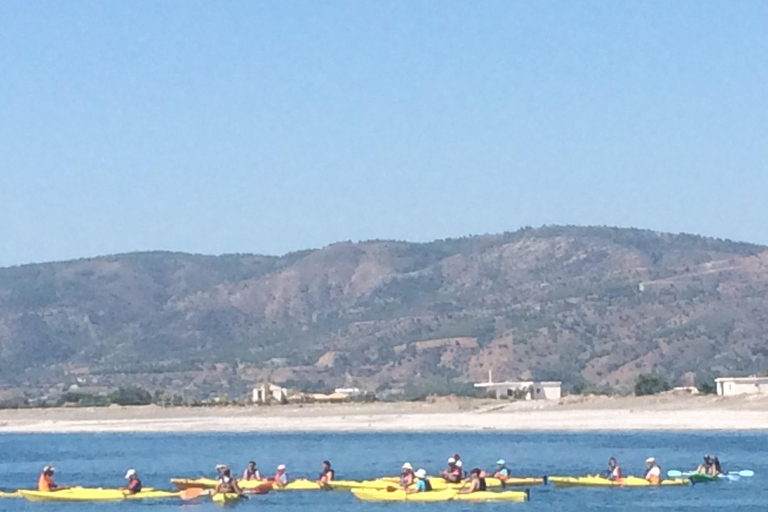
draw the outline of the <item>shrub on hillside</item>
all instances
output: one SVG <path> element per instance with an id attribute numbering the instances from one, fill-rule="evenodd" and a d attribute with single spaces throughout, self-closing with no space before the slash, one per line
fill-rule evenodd
<path id="1" fill-rule="evenodd" d="M 143 405 L 148 405 L 152 403 L 152 395 L 147 391 L 139 387 L 133 386 L 128 386 L 126 387 L 121 387 L 111 395 L 110 402 L 114 404 L 126 406 Z"/>
<path id="2" fill-rule="evenodd" d="M 636 379 L 634 388 L 636 396 L 653 395 L 669 390 L 670 386 L 662 375 L 654 373 L 640 374 Z"/>

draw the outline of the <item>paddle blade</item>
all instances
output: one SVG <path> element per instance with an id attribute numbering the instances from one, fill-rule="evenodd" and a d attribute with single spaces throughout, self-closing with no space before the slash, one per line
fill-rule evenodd
<path id="1" fill-rule="evenodd" d="M 679 470 L 669 470 L 667 473 L 668 476 L 674 478 L 678 478 L 682 476 L 682 472 Z"/>
<path id="2" fill-rule="evenodd" d="M 187 501 L 194 500 L 200 497 L 204 494 L 206 490 L 201 488 L 188 488 L 181 492 L 180 497 L 181 501 Z"/>
<path id="3" fill-rule="evenodd" d="M 746 477 L 751 477 L 755 474 L 753 470 L 742 470 L 737 473 L 739 476 Z"/>

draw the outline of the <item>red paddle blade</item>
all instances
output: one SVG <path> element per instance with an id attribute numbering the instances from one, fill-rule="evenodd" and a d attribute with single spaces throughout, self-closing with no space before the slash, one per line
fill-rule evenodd
<path id="1" fill-rule="evenodd" d="M 185 501 L 192 500 L 199 498 L 203 494 L 205 490 L 201 488 L 189 488 L 183 491 L 182 491 L 180 495 L 180 499 Z"/>

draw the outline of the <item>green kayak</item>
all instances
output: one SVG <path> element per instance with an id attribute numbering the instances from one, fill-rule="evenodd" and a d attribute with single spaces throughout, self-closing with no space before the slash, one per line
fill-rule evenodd
<path id="1" fill-rule="evenodd" d="M 693 484 L 704 483 L 717 482 L 722 480 L 722 476 L 720 475 L 715 476 L 704 473 L 693 473 L 688 477 Z"/>

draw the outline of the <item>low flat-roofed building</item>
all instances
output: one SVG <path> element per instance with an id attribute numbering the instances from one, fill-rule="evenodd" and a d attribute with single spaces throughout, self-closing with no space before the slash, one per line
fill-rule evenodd
<path id="1" fill-rule="evenodd" d="M 508 398 L 512 398 L 528 400 L 553 399 L 560 399 L 562 394 L 561 388 L 563 384 L 559 381 L 505 381 L 503 382 L 491 382 L 475 383 L 475 388 L 485 389 L 489 394 L 494 393 L 497 399 Z"/>
<path id="2" fill-rule="evenodd" d="M 745 394 L 768 394 L 768 377 L 761 377 L 752 376 L 748 377 L 724 377 L 715 379 L 717 394 L 721 396 L 731 396 Z"/>

